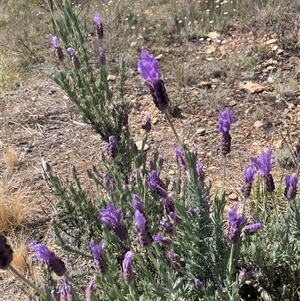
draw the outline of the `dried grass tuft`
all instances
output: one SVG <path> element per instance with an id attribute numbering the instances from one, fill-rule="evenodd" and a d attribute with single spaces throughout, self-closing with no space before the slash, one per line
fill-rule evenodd
<path id="1" fill-rule="evenodd" d="M 19 166 L 21 162 L 20 161 L 20 154 L 18 149 L 14 147 L 9 147 L 6 152 L 4 156 L 4 160 L 7 166 L 10 170 L 15 168 Z"/>
<path id="2" fill-rule="evenodd" d="M 0 232 L 6 235 L 13 230 L 17 229 L 21 229 L 25 227 L 30 218 L 34 213 L 36 208 L 30 200 L 28 194 L 27 190 L 24 188 L 14 189 L 10 184 L 6 183 L 0 183 Z"/>

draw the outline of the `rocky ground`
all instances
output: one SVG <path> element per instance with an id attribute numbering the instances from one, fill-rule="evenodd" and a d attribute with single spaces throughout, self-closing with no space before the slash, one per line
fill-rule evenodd
<path id="1" fill-rule="evenodd" d="M 256 36 L 250 30 L 242 34 L 233 28 L 223 35 L 212 32 L 204 37 L 197 37 L 182 45 L 172 45 L 168 47 L 158 47 L 145 43 L 145 47 L 158 57 L 161 65 L 167 91 L 171 100 L 179 101 L 179 113 L 172 120 L 179 135 L 190 148 L 198 147 L 199 156 L 203 160 L 208 181 L 212 182 L 214 191 L 221 187 L 222 157 L 219 151 L 218 112 L 226 107 L 230 107 L 234 112 L 236 119 L 231 131 L 232 139 L 232 151 L 228 158 L 226 190 L 229 206 L 240 201 L 240 190 L 243 183 L 243 171 L 249 162 L 249 158 L 263 153 L 266 147 L 270 145 L 276 156 L 274 160 L 274 177 L 278 186 L 284 174 L 295 172 L 289 160 L 290 156 L 286 148 L 286 141 L 293 147 L 300 137 L 299 123 L 300 119 L 299 59 L 296 45 L 288 49 L 283 49 L 275 36 Z M 83 123 L 76 108 L 64 94 L 51 78 L 51 73 L 55 72 L 54 58 L 45 56 L 43 62 L 38 68 L 38 75 L 33 82 L 23 83 L 11 90 L 5 91 L 0 107 L 0 152 L 3 158 L 0 163 L 0 181 L 14 189 L 26 186 L 32 202 L 38 209 L 38 213 L 33 215 L 28 228 L 32 239 L 53 243 L 53 236 L 48 227 L 49 222 L 55 213 L 55 199 L 43 178 L 41 163 L 42 158 L 48 161 L 55 172 L 66 177 L 70 175 L 70 164 L 74 164 L 86 182 L 85 169 L 100 163 L 100 151 L 105 148 L 105 144 L 89 125 Z M 166 155 L 166 164 L 165 173 L 172 177 L 177 169 L 174 150 L 177 145 L 175 138 L 164 117 L 155 107 L 146 87 L 143 83 L 135 65 L 131 64 L 127 72 L 128 76 L 126 97 L 134 103 L 129 119 L 133 140 L 138 141 L 145 137 L 145 132 L 142 127 L 148 114 L 153 117 L 153 128 L 149 135 L 149 152 L 157 149 Z M 9 146 L 18 150 L 20 165 L 10 169 L 6 163 L 6 156 Z M 17 300 L 21 300 L 20 290 L 11 276 L 7 282 L 1 272 L 0 288 L 5 282 L 5 289 L 18 295 Z M 138 61 L 140 54 L 139 50 L 133 45 L 128 51 L 131 61 Z M 116 77 L 110 76 L 110 85 L 116 87 Z M 1 295 L 0 300 L 13 300 L 9 297 Z"/>

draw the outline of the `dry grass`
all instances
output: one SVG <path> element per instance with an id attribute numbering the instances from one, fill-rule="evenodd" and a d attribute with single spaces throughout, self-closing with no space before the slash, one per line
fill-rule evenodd
<path id="1" fill-rule="evenodd" d="M 0 231 L 5 235 L 11 231 L 17 229 L 21 229 L 25 228 L 27 223 L 34 213 L 36 209 L 32 201 L 30 201 L 27 192 L 25 188 L 21 188 L 17 189 L 13 188 L 10 184 L 6 183 L 0 183 Z"/>
<path id="2" fill-rule="evenodd" d="M 21 164 L 20 158 L 20 154 L 18 149 L 14 147 L 9 147 L 6 152 L 4 156 L 4 160 L 9 170 L 11 170 L 17 167 Z"/>

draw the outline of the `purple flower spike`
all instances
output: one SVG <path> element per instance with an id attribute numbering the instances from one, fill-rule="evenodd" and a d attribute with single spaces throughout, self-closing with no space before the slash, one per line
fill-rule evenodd
<path id="1" fill-rule="evenodd" d="M 50 40 L 53 45 L 55 49 L 55 54 L 57 58 L 59 61 L 63 61 L 64 57 L 64 55 L 60 46 L 60 43 L 57 37 L 55 36 L 50 39 Z"/>
<path id="2" fill-rule="evenodd" d="M 141 54 L 142 58 L 138 63 L 138 70 L 141 74 L 144 79 L 148 82 L 151 94 L 154 102 L 156 106 L 159 110 L 164 111 L 168 106 L 169 101 L 167 93 L 164 86 L 164 82 L 160 78 L 160 70 L 158 62 L 153 55 L 149 53 L 146 49 L 143 49 Z"/>
<path id="3" fill-rule="evenodd" d="M 76 53 L 74 49 L 73 48 L 69 48 L 66 50 L 70 53 L 72 60 L 73 65 L 75 69 L 80 69 L 80 67 L 81 65 Z"/>
<path id="4" fill-rule="evenodd" d="M 138 62 L 138 70 L 141 74 L 144 79 L 145 80 L 150 82 L 154 84 L 160 80 L 160 69 L 158 61 L 157 61 L 153 55 L 149 53 L 146 49 L 142 49 L 141 54 L 142 58 L 143 59 Z"/>
<path id="5" fill-rule="evenodd" d="M 243 187 L 242 189 L 242 193 L 245 198 L 247 198 L 249 197 L 251 192 L 252 184 L 256 176 L 256 172 L 253 166 L 251 165 L 247 167 L 244 173 L 245 178 L 245 182 Z"/>
<path id="6" fill-rule="evenodd" d="M 104 247 L 104 243 L 100 242 L 99 245 L 95 245 L 94 241 L 92 240 L 91 239 L 90 245 L 96 264 L 98 270 L 101 275 L 105 275 L 107 273 L 108 267 L 106 263 L 103 258 L 102 254 Z"/>
<path id="7" fill-rule="evenodd" d="M 152 123 L 151 116 L 147 116 L 146 118 L 145 129 L 147 133 L 149 133 L 151 129 L 152 126 L 151 121 Z"/>
<path id="8" fill-rule="evenodd" d="M 95 285 L 95 281 L 93 278 L 89 283 L 89 284 L 86 290 L 86 301 L 91 301 L 94 295 L 95 290 L 94 285 Z"/>
<path id="9" fill-rule="evenodd" d="M 247 281 L 245 280 L 250 280 L 252 277 L 257 276 L 258 273 L 257 270 L 252 270 L 248 271 L 244 268 L 240 271 L 239 275 L 239 279 L 243 282 Z"/>
<path id="10" fill-rule="evenodd" d="M 105 66 L 106 64 L 106 57 L 104 49 L 101 47 L 99 47 L 99 59 L 102 66 Z"/>
<path id="11" fill-rule="evenodd" d="M 241 228 L 240 230 L 241 225 L 245 223 L 246 222 L 246 218 L 243 216 L 238 216 L 237 211 L 238 211 L 238 207 L 236 205 L 229 213 L 229 220 L 230 224 L 229 235 L 229 241 L 233 244 L 237 243 L 239 241 L 241 232 Z"/>
<path id="12" fill-rule="evenodd" d="M 163 200 L 162 198 L 163 204 L 164 202 L 166 212 L 169 214 L 171 212 L 175 212 L 175 206 L 173 202 L 168 198 L 164 198 Z"/>
<path id="13" fill-rule="evenodd" d="M 199 290 L 200 290 L 204 287 L 203 286 L 202 282 L 198 279 L 196 279 L 198 278 L 194 279 L 195 287 Z"/>
<path id="14" fill-rule="evenodd" d="M 182 148 L 178 147 L 176 147 L 175 151 L 178 165 L 179 165 L 182 170 L 186 170 L 187 169 L 187 165 L 183 150 Z"/>
<path id="15" fill-rule="evenodd" d="M 165 184 L 162 182 L 158 176 L 157 172 L 154 170 L 152 171 L 151 172 L 151 177 L 149 183 L 148 181 L 148 186 L 155 192 L 160 196 L 164 198 L 167 198 L 168 196 L 168 192 L 167 192 Z"/>
<path id="16" fill-rule="evenodd" d="M 265 187 L 268 192 L 273 192 L 275 189 L 274 181 L 272 175 L 271 176 L 272 162 L 272 151 L 268 146 L 265 153 L 256 158 L 251 158 L 251 162 L 255 167 L 262 176 L 263 174 L 264 179 Z"/>
<path id="17" fill-rule="evenodd" d="M 143 205 L 141 201 L 141 197 L 139 195 L 135 194 L 133 194 L 132 201 L 132 207 L 136 210 L 140 211 L 143 215 L 144 214 Z"/>
<path id="18" fill-rule="evenodd" d="M 243 230 L 244 234 L 247 235 L 252 235 L 256 232 L 262 228 L 262 223 L 260 222 L 255 222 L 257 223 L 253 223 L 245 226 Z"/>
<path id="19" fill-rule="evenodd" d="M 265 176 L 269 174 L 270 174 L 272 166 L 272 151 L 268 146 L 265 153 L 256 158 L 251 158 L 251 163 L 255 166 L 259 173 Z"/>
<path id="20" fill-rule="evenodd" d="M 112 203 L 109 203 L 106 209 L 100 209 L 99 212 L 101 216 L 100 221 L 105 224 L 113 227 L 115 233 L 121 241 L 126 241 L 128 237 L 128 235 L 127 231 L 121 223 L 121 219 L 123 214 L 121 210 L 117 210 Z"/>
<path id="21" fill-rule="evenodd" d="M 234 122 L 234 115 L 231 109 L 227 108 L 224 111 L 220 112 L 219 117 L 219 126 L 218 131 L 222 133 L 230 132 L 229 131 L 231 126 Z"/>
<path id="22" fill-rule="evenodd" d="M 135 220 L 138 230 L 139 237 L 139 241 L 142 246 L 146 248 L 150 246 L 153 240 L 151 235 L 148 229 L 147 225 L 147 221 L 144 215 L 138 210 L 136 210 L 135 213 Z"/>
<path id="23" fill-rule="evenodd" d="M 219 126 L 218 131 L 223 134 L 222 135 L 221 141 L 221 145 L 220 150 L 221 148 L 221 153 L 225 156 L 230 153 L 231 149 L 231 137 L 229 133 L 230 127 L 231 125 L 234 121 L 234 115 L 232 111 L 228 108 L 227 108 L 222 112 L 220 112 L 219 117 Z"/>
<path id="24" fill-rule="evenodd" d="M 146 219 L 142 213 L 140 211 L 136 210 L 135 213 L 135 220 L 137 227 L 139 231 L 145 231 Z"/>
<path id="25" fill-rule="evenodd" d="M 110 187 L 110 180 L 107 172 L 104 172 L 103 175 L 103 184 L 106 188 Z"/>
<path id="26" fill-rule="evenodd" d="M 132 261 L 134 256 L 134 253 L 130 251 L 128 251 L 125 256 L 123 263 L 123 273 L 124 281 L 128 284 L 130 284 L 132 282 L 133 278 Z"/>
<path id="27" fill-rule="evenodd" d="M 94 21 L 95 21 L 97 25 L 96 32 L 99 39 L 102 39 L 103 37 L 103 25 L 101 16 L 97 11 L 94 16 Z"/>
<path id="28" fill-rule="evenodd" d="M 110 136 L 109 139 L 109 143 L 107 151 L 110 158 L 115 159 L 117 156 L 117 150 L 115 141 L 115 137 L 114 136 Z"/>
<path id="29" fill-rule="evenodd" d="M 170 212 L 169 215 L 174 222 L 178 224 L 182 224 L 183 222 L 183 221 L 182 217 L 178 216 L 173 212 Z"/>
<path id="30" fill-rule="evenodd" d="M 199 160 L 196 166 L 196 169 L 199 181 L 202 183 L 204 182 L 205 174 L 203 170 L 203 163 L 200 161 Z"/>
<path id="31" fill-rule="evenodd" d="M 297 189 L 298 179 L 295 175 L 286 175 L 285 182 L 286 186 L 284 192 L 285 197 L 289 200 L 291 200 L 295 199 L 297 193 Z"/>
<path id="32" fill-rule="evenodd" d="M 63 276 L 66 272 L 66 268 L 64 262 L 59 258 L 44 245 L 42 244 L 37 244 L 35 241 L 30 244 L 32 248 L 34 248 L 37 253 L 35 254 L 35 258 L 46 261 L 46 262 L 53 272 L 57 274 L 59 276 Z"/>
<path id="33" fill-rule="evenodd" d="M 161 168 L 163 165 L 165 156 L 163 155 L 165 154 L 160 154 L 158 160 L 158 166 Z"/>
<path id="34" fill-rule="evenodd" d="M 217 295 L 221 295 L 223 292 L 223 287 L 221 284 L 217 287 L 216 291 Z"/>
<path id="35" fill-rule="evenodd" d="M 166 258 L 170 260 L 171 262 L 172 267 L 176 270 L 179 270 L 181 267 L 180 262 L 179 264 L 180 260 L 180 256 L 178 254 L 169 252 L 168 254 L 167 252 Z"/>
<path id="36" fill-rule="evenodd" d="M 169 234 L 173 234 L 174 230 L 173 225 L 168 222 L 164 220 L 162 221 L 160 221 L 160 225 L 164 228 L 165 232 Z"/>
<path id="37" fill-rule="evenodd" d="M 166 245 L 170 245 L 174 242 L 168 237 L 165 237 L 160 235 L 154 235 L 153 238 L 154 241 L 158 243 L 161 243 Z"/>

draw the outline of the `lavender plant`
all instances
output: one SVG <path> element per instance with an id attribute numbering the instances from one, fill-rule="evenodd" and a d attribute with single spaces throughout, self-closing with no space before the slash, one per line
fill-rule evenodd
<path id="1" fill-rule="evenodd" d="M 144 151 L 148 133 L 152 130 L 151 118 L 147 117 L 145 126 L 146 132 L 142 150 L 138 151 L 130 139 L 127 118 L 130 108 L 123 109 L 119 112 L 115 104 L 111 114 L 116 122 L 111 129 L 100 123 L 96 127 L 93 123 L 101 109 L 105 110 L 112 104 L 103 60 L 101 70 L 101 77 L 98 83 L 88 59 L 84 37 L 80 32 L 78 23 L 69 3 L 65 0 L 60 23 L 55 20 L 65 48 L 69 46 L 70 60 L 74 68 L 67 73 L 58 73 L 57 81 L 83 112 L 96 129 L 107 142 L 107 148 L 102 154 L 102 163 L 86 170 L 86 176 L 94 186 L 93 195 L 86 190 L 80 179 L 75 166 L 71 166 L 72 181 L 67 181 L 58 177 L 47 162 L 43 161 L 44 175 L 58 198 L 56 215 L 53 226 L 57 242 L 65 254 L 58 256 L 44 244 L 32 241 L 31 246 L 36 252 L 35 256 L 46 264 L 44 287 L 38 287 L 19 273 L 11 266 L 13 251 L 4 236 L 0 234 L 0 268 L 10 270 L 37 292 L 43 301 L 58 300 L 201 300 L 280 300 L 286 299 L 295 300 L 299 299 L 300 255 L 300 207 L 297 192 L 298 179 L 296 175 L 287 175 L 285 179 L 285 191 L 286 205 L 283 211 L 276 210 L 274 179 L 271 174 L 272 152 L 270 148 L 262 155 L 251 159 L 251 164 L 244 171 L 245 182 L 241 190 L 243 198 L 240 206 L 235 206 L 226 213 L 226 193 L 212 195 L 210 186 L 205 179 L 205 166 L 197 157 L 197 151 L 190 151 L 181 140 L 168 115 L 169 96 L 163 82 L 160 67 L 154 56 L 143 48 L 142 58 L 138 63 L 138 70 L 148 85 L 155 106 L 164 113 L 173 131 L 178 144 L 174 151 L 178 166 L 178 178 L 163 178 L 164 156 L 156 152 L 151 159 Z M 229 131 L 235 115 L 227 108 L 219 114 L 219 130 L 222 134 L 221 150 L 224 160 L 223 190 L 225 181 L 227 156 L 231 151 L 231 137 Z M 259 187 L 264 206 L 255 206 L 254 212 L 246 216 L 245 209 L 247 202 L 251 202 L 251 190 Z M 79 267 L 80 273 L 63 258 L 72 254 L 86 264 Z M 103 23 L 100 15 L 96 13 L 95 18 L 98 39 L 103 39 Z M 53 37 L 52 41 L 57 57 L 61 62 L 64 58 L 59 40 Z M 263 284 L 264 295 L 255 289 L 254 282 Z M 120 82 L 124 82 L 124 66 L 121 62 Z M 93 102 L 96 95 L 105 97 L 99 103 Z M 49 281 L 52 272 L 61 278 Z M 270 198 L 274 201 L 272 210 L 267 206 Z M 123 102 L 124 92 L 121 88 L 119 97 Z M 299 145 L 294 152 L 298 161 Z M 256 177 L 257 172 L 263 177 Z M 87 287 L 82 289 L 83 282 Z"/>

